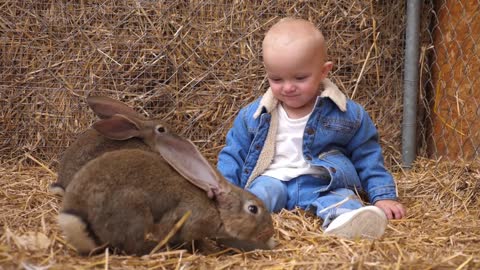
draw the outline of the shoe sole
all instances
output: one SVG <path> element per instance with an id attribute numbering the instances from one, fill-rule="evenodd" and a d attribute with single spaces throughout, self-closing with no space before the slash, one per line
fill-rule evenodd
<path id="1" fill-rule="evenodd" d="M 330 235 L 338 236 L 349 239 L 356 239 L 360 238 L 373 239 L 377 239 L 381 237 L 384 233 L 388 223 L 388 221 L 385 215 L 382 210 L 377 208 L 373 206 L 366 206 L 352 216 L 349 221 L 335 228 L 327 228 L 324 233 Z"/>

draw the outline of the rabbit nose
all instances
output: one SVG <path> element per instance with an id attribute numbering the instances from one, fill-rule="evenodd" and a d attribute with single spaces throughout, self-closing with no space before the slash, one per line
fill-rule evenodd
<path id="1" fill-rule="evenodd" d="M 274 231 L 273 228 L 266 228 L 266 229 L 260 232 L 257 239 L 263 242 L 267 242 L 267 243 L 272 240 L 273 240 Z"/>
<path id="2" fill-rule="evenodd" d="M 266 243 L 267 246 L 271 249 L 275 248 L 276 244 L 276 242 L 272 236 Z"/>

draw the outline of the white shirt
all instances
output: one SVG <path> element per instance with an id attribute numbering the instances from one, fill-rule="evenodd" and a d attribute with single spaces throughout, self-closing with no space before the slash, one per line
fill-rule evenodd
<path id="1" fill-rule="evenodd" d="M 277 108 L 279 117 L 278 120 L 279 122 L 276 136 L 274 157 L 272 162 L 266 170 L 261 174 L 276 178 L 283 181 L 287 181 L 304 174 L 315 175 L 320 175 L 323 171 L 321 168 L 312 166 L 303 159 L 302 149 L 303 137 L 306 124 L 311 113 L 301 118 L 295 119 L 289 118 L 286 111 L 280 103 Z"/>

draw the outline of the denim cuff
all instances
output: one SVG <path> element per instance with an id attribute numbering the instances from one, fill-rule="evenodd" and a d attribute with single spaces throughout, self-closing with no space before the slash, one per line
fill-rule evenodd
<path id="1" fill-rule="evenodd" d="M 398 200 L 397 191 L 396 187 L 394 186 L 384 186 L 382 187 L 378 187 L 368 191 L 368 197 L 371 204 L 373 204 L 378 201 L 381 200 L 387 200 L 385 199 L 394 200 Z"/>

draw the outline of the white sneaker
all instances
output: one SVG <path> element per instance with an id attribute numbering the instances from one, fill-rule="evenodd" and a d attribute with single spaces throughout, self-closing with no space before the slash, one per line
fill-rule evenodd
<path id="1" fill-rule="evenodd" d="M 375 206 L 366 206 L 361 208 L 342 214 L 332 221 L 324 232 L 325 234 L 343 237 L 349 239 L 365 238 L 370 239 L 379 239 L 384 233 L 388 223 L 385 213 L 379 208 Z"/>

